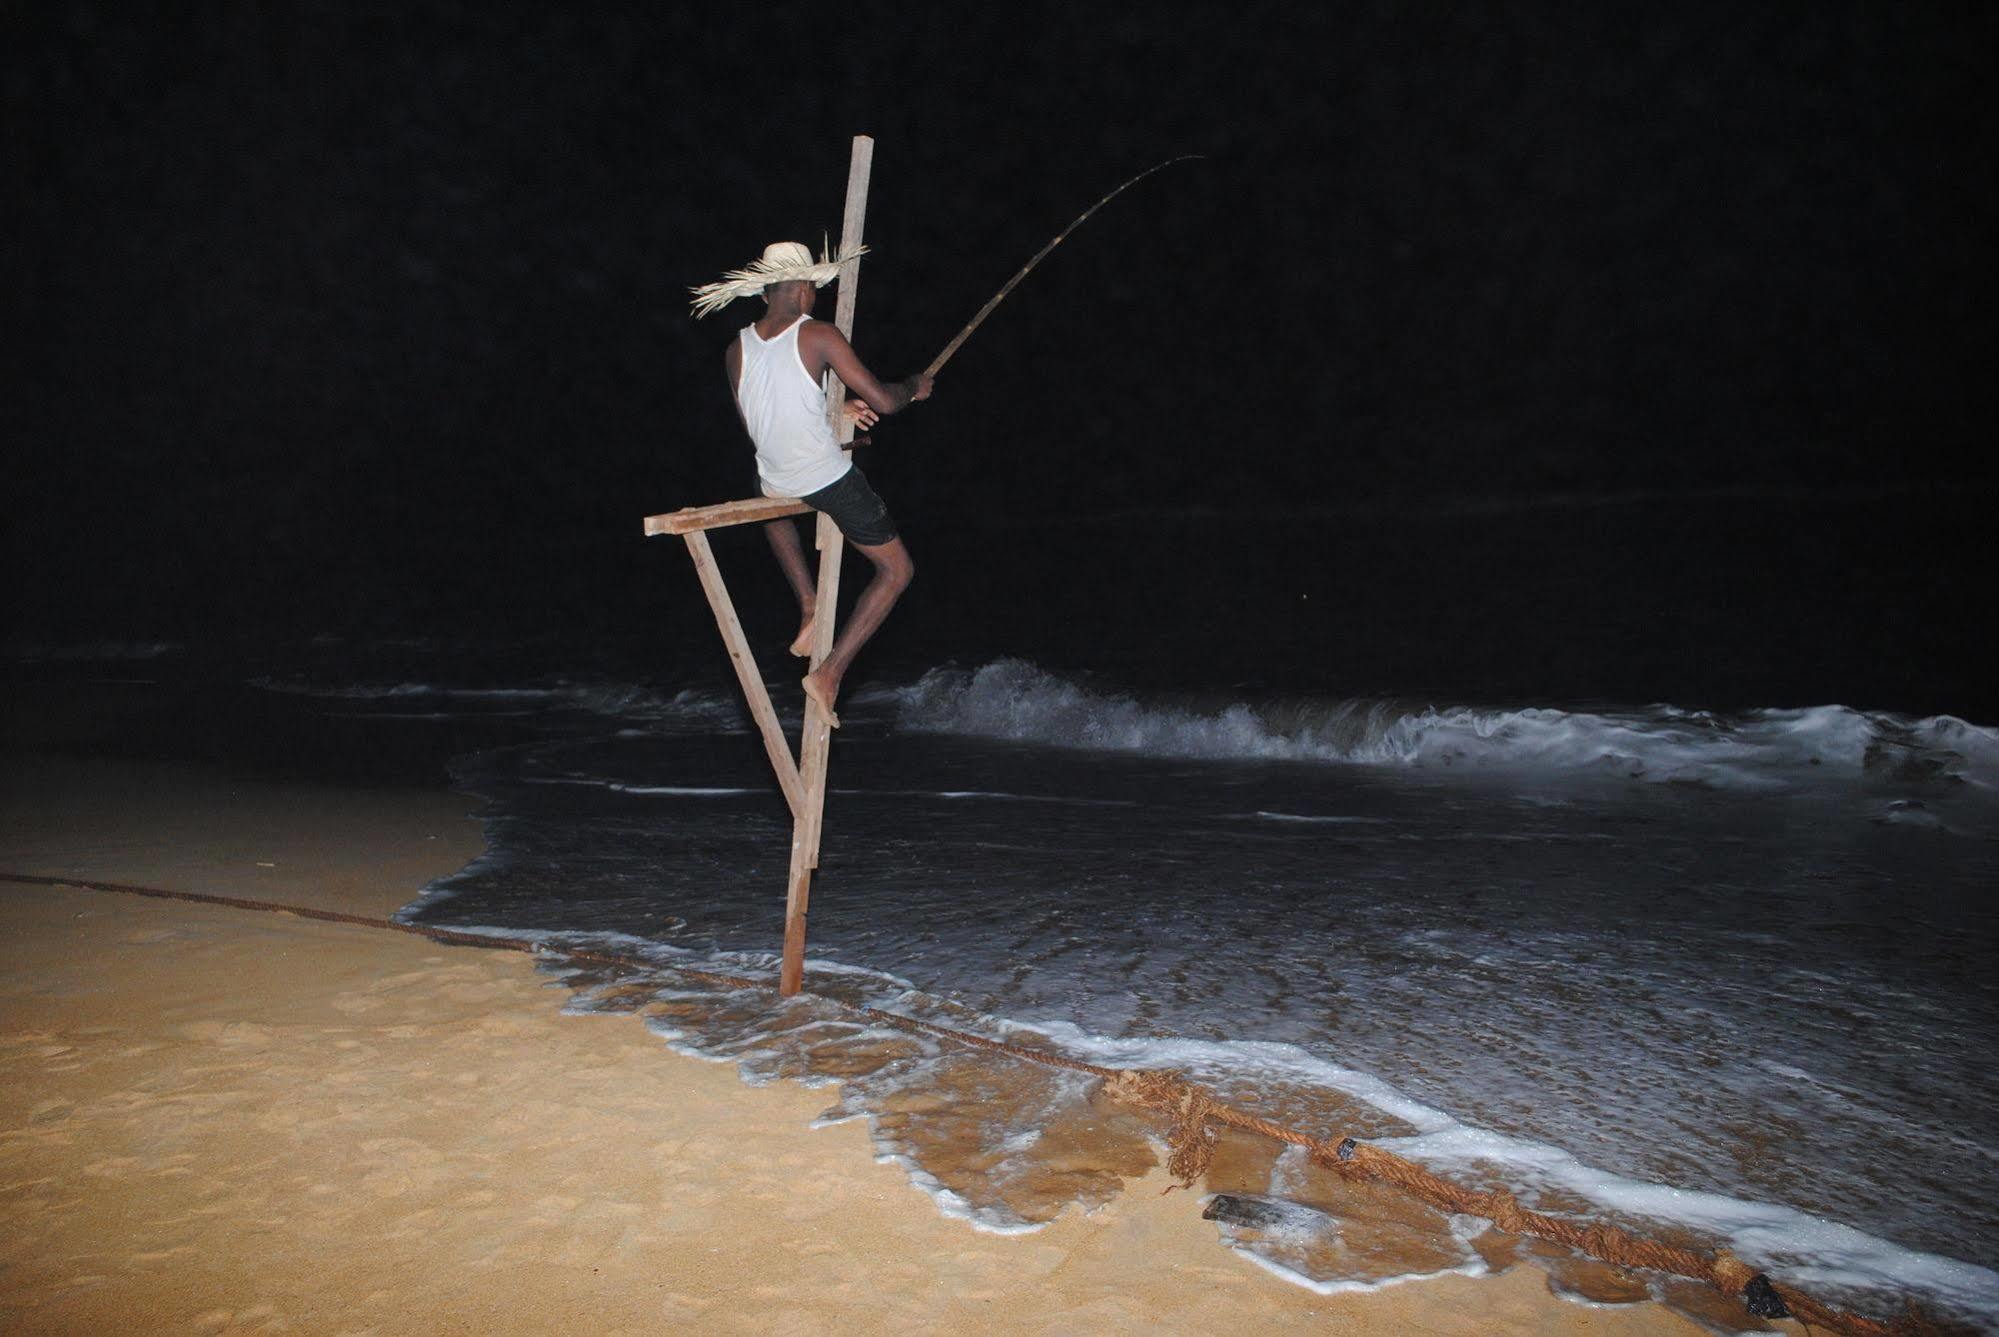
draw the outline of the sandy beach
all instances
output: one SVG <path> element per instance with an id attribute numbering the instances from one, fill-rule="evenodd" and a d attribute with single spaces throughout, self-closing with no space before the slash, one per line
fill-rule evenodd
<path id="1" fill-rule="evenodd" d="M 831 1095 L 788 1083 L 748 1089 L 730 1067 L 676 1056 L 632 1017 L 575 1016 L 525 957 L 291 917 L 81 890 L 0 883 L 0 920 L 13 947 L 0 1001 L 0 1320 L 8 1332 L 485 1331 L 987 1331 L 1061 1333 L 1299 1329 L 1411 1333 L 1692 1333 L 1699 1329 L 1656 1304 L 1593 1309 L 1556 1298 L 1535 1267 L 1324 1297 L 1278 1280 L 1222 1247 L 1193 1194 L 1170 1193 L 1160 1168 L 1105 1207 L 1024 1237 L 995 1237 L 941 1216 L 895 1165 L 875 1162 L 863 1125 L 809 1126 Z M 119 881 L 385 915 L 481 849 L 471 798 L 409 787 L 377 790 L 241 779 L 206 768 L 16 752 L 6 760 L 0 867 L 9 872 Z"/>

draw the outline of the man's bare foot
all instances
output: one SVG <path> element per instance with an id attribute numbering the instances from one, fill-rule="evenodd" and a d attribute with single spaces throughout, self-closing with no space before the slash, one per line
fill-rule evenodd
<path id="1" fill-rule="evenodd" d="M 821 672 L 815 672 L 802 679 L 802 685 L 806 696 L 819 705 L 832 728 L 839 728 L 839 720 L 833 709 L 834 701 L 837 695 L 838 687 L 837 682 L 829 685 L 823 682 Z"/>
<path id="2" fill-rule="evenodd" d="M 812 640 L 814 628 L 814 616 L 808 613 L 804 618 L 796 637 L 789 647 L 790 654 L 797 657 L 809 658 L 812 653 Z"/>

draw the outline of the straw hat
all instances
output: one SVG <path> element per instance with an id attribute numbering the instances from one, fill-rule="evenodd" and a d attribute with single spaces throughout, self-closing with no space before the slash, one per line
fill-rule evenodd
<path id="1" fill-rule="evenodd" d="M 798 242 L 784 241 L 768 245 L 760 258 L 744 268 L 726 273 L 721 280 L 691 289 L 695 297 L 693 308 L 696 318 L 704 317 L 739 298 L 762 294 L 767 285 L 789 281 L 808 281 L 822 288 L 838 276 L 841 269 L 856 262 L 869 248 L 860 246 L 845 252 L 837 259 L 831 258 L 829 245 L 823 245 L 820 259 L 815 262 L 809 248 Z"/>

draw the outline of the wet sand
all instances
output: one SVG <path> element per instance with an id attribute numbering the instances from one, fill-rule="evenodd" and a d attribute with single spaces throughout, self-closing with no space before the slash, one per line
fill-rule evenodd
<path id="1" fill-rule="evenodd" d="M 0 988 L 0 1328 L 10 1332 L 171 1331 L 741 1331 L 989 1331 L 1050 1333 L 1303 1329 L 1388 1333 L 1697 1333 L 1698 1328 L 1655 1304 L 1590 1309 L 1556 1298 L 1534 1266 L 1479 1279 L 1453 1276 L 1328 1298 L 1279 1281 L 1222 1247 L 1191 1193 L 1170 1193 L 1158 1168 L 1096 1212 L 1073 1211 L 1034 1235 L 998 1238 L 941 1216 L 895 1165 L 875 1163 L 863 1125 L 808 1126 L 834 1096 L 788 1083 L 748 1089 L 730 1067 L 676 1056 L 631 1016 L 562 1016 L 568 993 L 537 976 L 527 958 L 278 915 L 0 882 L 0 919 L 12 951 Z M 418 788 L 367 789 L 232 778 L 214 769 L 15 753 L 0 763 L 0 870 L 163 886 L 385 915 L 481 849 L 468 798 Z"/>

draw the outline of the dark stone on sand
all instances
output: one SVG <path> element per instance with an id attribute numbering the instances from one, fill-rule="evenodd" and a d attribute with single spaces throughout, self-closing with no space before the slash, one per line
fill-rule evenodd
<path id="1" fill-rule="evenodd" d="M 1743 1298 L 1746 1307 L 1752 1315 L 1761 1318 L 1791 1318 L 1791 1312 L 1766 1275 L 1759 1273 L 1748 1282 L 1744 1289 Z"/>
<path id="2" fill-rule="evenodd" d="M 1305 1227 L 1322 1230 L 1334 1224 L 1333 1219 L 1314 1209 L 1286 1201 L 1242 1195 L 1215 1194 L 1202 1212 L 1203 1219 L 1219 1221 L 1224 1224 L 1261 1230 Z"/>

